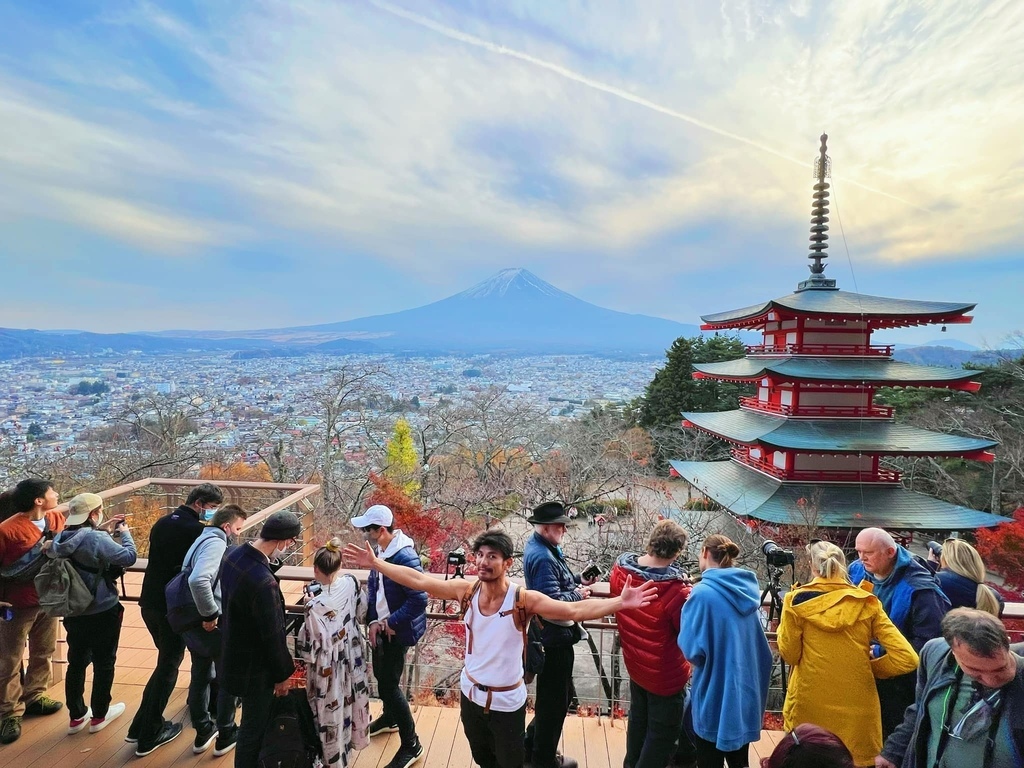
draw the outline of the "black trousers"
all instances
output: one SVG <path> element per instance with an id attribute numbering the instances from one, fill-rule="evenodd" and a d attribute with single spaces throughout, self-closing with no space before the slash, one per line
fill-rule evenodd
<path id="1" fill-rule="evenodd" d="M 483 707 L 474 703 L 463 694 L 461 698 L 461 719 L 474 761 L 481 768 L 522 768 L 525 757 L 524 746 L 525 704 L 514 712 L 485 712 Z"/>
<path id="2" fill-rule="evenodd" d="M 139 709 L 129 729 L 129 733 L 138 738 L 140 745 L 149 745 L 155 740 L 164 724 L 163 712 L 166 707 L 176 682 L 180 665 L 184 657 L 185 645 L 183 638 L 171 629 L 164 610 L 150 607 L 142 607 L 141 612 L 143 620 L 153 640 L 158 652 L 156 665 L 145 687 Z"/>
<path id="3" fill-rule="evenodd" d="M 75 719 L 83 718 L 88 710 L 84 698 L 87 668 L 91 662 L 93 669 L 93 678 L 90 702 L 93 718 L 103 718 L 107 713 L 111 699 L 111 690 L 114 680 L 117 649 L 122 626 L 124 609 L 120 603 L 107 610 L 93 615 L 70 617 L 63 618 L 67 639 L 67 667 L 65 681 L 65 694 L 69 717 Z"/>
<path id="4" fill-rule="evenodd" d="M 725 762 L 729 768 L 749 768 L 749 745 L 745 745 L 740 749 L 728 752 L 719 751 L 715 744 L 695 736 L 694 743 L 698 768 L 722 768 Z"/>
<path id="5" fill-rule="evenodd" d="M 378 684 L 378 694 L 383 704 L 383 717 L 387 723 L 398 725 L 402 746 L 411 747 L 417 743 L 414 719 L 408 702 L 401 689 L 401 678 L 405 662 L 407 647 L 383 636 L 383 632 L 378 634 L 379 642 L 372 650 L 373 671 Z"/>
<path id="6" fill-rule="evenodd" d="M 916 700 L 916 671 L 892 678 L 875 680 L 880 703 L 883 741 L 888 738 L 903 721 L 906 709 Z"/>
<path id="7" fill-rule="evenodd" d="M 274 701 L 274 690 L 272 686 L 241 697 L 242 714 L 235 749 L 234 768 L 257 768 L 264 735 L 270 724 Z"/>
<path id="8" fill-rule="evenodd" d="M 527 743 L 532 743 L 532 768 L 554 768 L 556 764 L 556 754 L 564 723 L 573 694 L 572 677 L 575 657 L 573 645 L 555 647 L 545 647 L 545 659 L 543 671 L 536 677 L 535 717 L 531 723 L 526 737 Z"/>
<path id="9" fill-rule="evenodd" d="M 650 692 L 630 680 L 630 700 L 624 768 L 666 768 L 676 752 L 683 712 L 684 691 L 668 696 L 661 696 Z"/>

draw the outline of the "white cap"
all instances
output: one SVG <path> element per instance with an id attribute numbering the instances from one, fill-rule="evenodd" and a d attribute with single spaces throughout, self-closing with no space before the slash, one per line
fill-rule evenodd
<path id="1" fill-rule="evenodd" d="M 352 518 L 350 522 L 354 528 L 365 528 L 372 525 L 384 527 L 389 527 L 393 525 L 393 514 L 390 508 L 384 505 L 377 504 L 368 508 L 363 515 Z"/>

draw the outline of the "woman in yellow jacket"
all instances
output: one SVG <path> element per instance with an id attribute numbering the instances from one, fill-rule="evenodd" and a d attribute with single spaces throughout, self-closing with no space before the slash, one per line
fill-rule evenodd
<path id="1" fill-rule="evenodd" d="M 882 747 L 881 713 L 874 678 L 888 678 L 916 670 L 919 656 L 885 613 L 878 598 L 848 582 L 845 556 L 839 548 L 829 542 L 816 542 L 808 547 L 811 563 L 812 580 L 806 585 L 796 586 L 785 597 L 778 635 L 778 645 L 781 656 L 792 668 L 783 714 L 786 730 L 790 731 L 801 723 L 812 723 L 835 733 L 852 753 L 856 766 L 872 766 Z M 873 642 L 886 650 L 879 658 L 872 658 Z"/>

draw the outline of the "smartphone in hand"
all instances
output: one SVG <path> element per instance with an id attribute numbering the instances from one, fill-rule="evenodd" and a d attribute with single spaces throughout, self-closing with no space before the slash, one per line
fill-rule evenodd
<path id="1" fill-rule="evenodd" d="M 597 564 L 591 563 L 587 568 L 582 571 L 581 575 L 582 579 L 589 580 L 596 580 L 601 574 L 601 569 Z"/>

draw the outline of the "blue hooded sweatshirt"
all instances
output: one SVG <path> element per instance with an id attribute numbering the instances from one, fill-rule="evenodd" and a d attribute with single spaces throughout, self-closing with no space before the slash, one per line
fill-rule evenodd
<path id="1" fill-rule="evenodd" d="M 690 705 L 694 733 L 703 740 L 714 743 L 720 751 L 734 751 L 760 739 L 773 659 L 761 622 L 760 608 L 760 587 L 753 572 L 739 568 L 707 568 L 682 609 L 678 646 L 692 666 Z"/>

